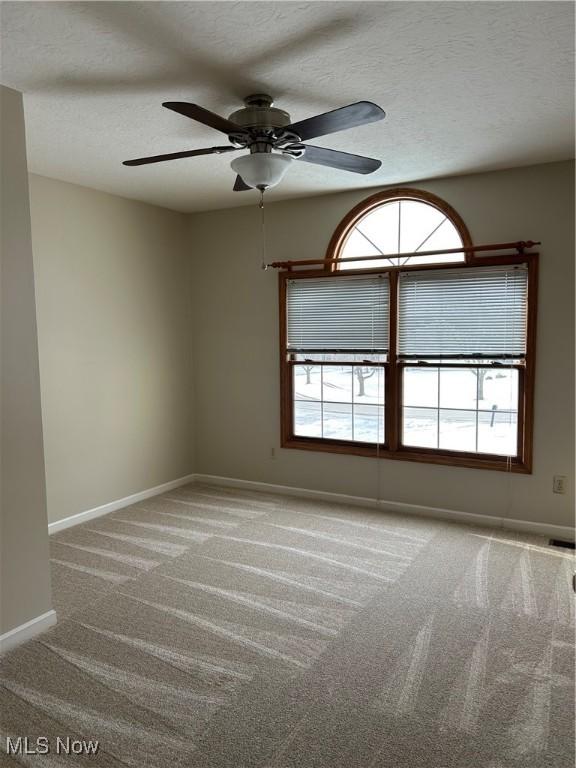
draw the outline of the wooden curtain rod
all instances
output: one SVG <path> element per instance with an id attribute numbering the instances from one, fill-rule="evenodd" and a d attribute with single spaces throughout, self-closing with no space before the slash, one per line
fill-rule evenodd
<path id="1" fill-rule="evenodd" d="M 273 262 L 265 266 L 269 268 L 289 270 L 296 266 L 331 265 L 337 263 L 342 263 L 362 261 L 370 261 L 386 259 L 399 259 L 417 256 L 431 256 L 458 253 L 475 254 L 473 253 L 506 250 L 516 250 L 519 254 L 523 254 L 525 250 L 541 244 L 541 241 L 524 241 L 474 246 L 464 246 L 457 248 L 394 254 L 382 254 L 375 256 L 365 256 L 349 257 L 341 259 L 327 259 Z"/>

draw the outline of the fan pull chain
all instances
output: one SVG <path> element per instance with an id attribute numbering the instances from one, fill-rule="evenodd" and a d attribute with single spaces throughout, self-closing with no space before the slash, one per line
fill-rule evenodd
<path id="1" fill-rule="evenodd" d="M 259 207 L 261 214 L 261 255 L 262 259 L 261 264 L 261 269 L 265 271 L 269 268 L 266 261 L 266 249 L 265 226 L 264 199 L 264 189 L 260 189 L 260 196 Z"/>

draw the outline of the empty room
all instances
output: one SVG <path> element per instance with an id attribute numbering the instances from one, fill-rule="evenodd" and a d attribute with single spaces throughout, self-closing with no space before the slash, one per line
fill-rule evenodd
<path id="1" fill-rule="evenodd" d="M 575 610 L 574 491 L 575 471 L 575 118 L 575 5 L 571 2 L 268 2 L 0 2 L 1 273 L 0 766 L 98 766 L 102 768 L 570 768 L 574 765 Z"/>

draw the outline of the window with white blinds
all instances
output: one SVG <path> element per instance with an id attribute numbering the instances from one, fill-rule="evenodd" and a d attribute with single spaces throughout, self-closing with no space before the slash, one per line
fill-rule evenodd
<path id="1" fill-rule="evenodd" d="M 389 280 L 387 274 L 354 277 L 329 277 L 289 280 L 287 284 L 287 350 L 294 353 L 356 353 L 387 352 L 389 344 Z"/>
<path id="2" fill-rule="evenodd" d="M 280 273 L 281 389 L 281 447 L 505 471 L 532 472 L 535 350 L 538 278 L 538 255 L 527 241 L 474 248 L 465 223 L 447 202 L 419 190 L 393 189 L 369 198 L 346 215 L 331 239 L 324 270 L 308 270 L 306 262 Z M 370 260 L 345 262 L 346 257 L 371 256 Z"/>
<path id="3" fill-rule="evenodd" d="M 503 360 L 523 359 L 526 354 L 527 300 L 528 271 L 525 265 L 507 265 L 503 266 L 472 267 L 452 269 L 412 271 L 401 273 L 399 279 L 398 353 L 401 359 L 480 359 Z"/>

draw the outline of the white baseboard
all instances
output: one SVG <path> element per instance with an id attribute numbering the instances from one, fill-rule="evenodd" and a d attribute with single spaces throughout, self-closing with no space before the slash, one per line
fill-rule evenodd
<path id="1" fill-rule="evenodd" d="M 570 527 L 480 514 L 392 501 L 300 488 L 205 474 L 195 474 L 196 482 L 233 487 L 319 500 L 379 509 L 394 513 L 407 514 L 449 520 L 490 527 L 496 527 L 570 540 L 575 538 L 574 529 Z"/>
<path id="2" fill-rule="evenodd" d="M 191 474 L 157 486 L 108 503 L 76 514 L 48 524 L 49 535 L 57 532 L 107 514 L 138 502 L 152 497 L 194 481 L 195 475 Z"/>
<path id="3" fill-rule="evenodd" d="M 56 624 L 57 620 L 56 612 L 51 610 L 1 635 L 0 636 L 0 653 L 5 652 L 31 639 Z"/>
<path id="4" fill-rule="evenodd" d="M 51 523 L 47 526 L 50 534 L 71 527 L 189 483 L 200 482 L 231 487 L 242 488 L 265 492 L 380 509 L 394 513 L 408 514 L 492 527 L 499 527 L 563 539 L 574 540 L 574 529 L 568 526 L 500 517 L 386 500 L 301 488 L 206 474 L 191 474 L 180 478 Z"/>

